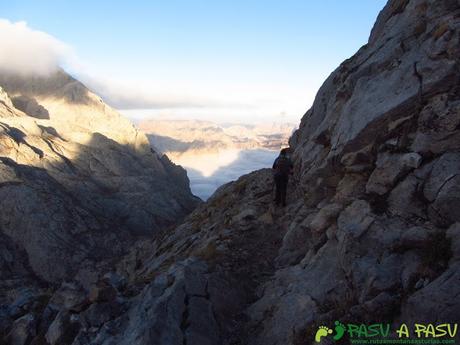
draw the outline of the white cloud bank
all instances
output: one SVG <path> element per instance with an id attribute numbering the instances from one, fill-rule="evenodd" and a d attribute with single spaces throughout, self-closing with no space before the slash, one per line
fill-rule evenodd
<path id="1" fill-rule="evenodd" d="M 184 88 L 181 83 L 168 85 L 163 81 L 159 81 L 143 76 L 131 75 L 128 81 L 116 76 L 104 76 L 99 73 L 97 66 L 91 66 L 77 58 L 70 46 L 45 32 L 31 28 L 25 21 L 15 22 L 0 18 L 0 72 L 23 75 L 33 75 L 46 76 L 63 66 L 71 73 L 99 95 L 109 104 L 118 109 L 200 109 L 212 107 L 231 108 L 233 100 L 228 100 L 215 97 L 207 90 L 196 90 L 196 84 Z"/>
<path id="2" fill-rule="evenodd" d="M 274 160 L 278 156 L 278 151 L 272 151 L 261 149 L 255 150 L 243 150 L 239 152 L 235 160 L 221 167 L 210 176 L 206 176 L 201 172 L 192 167 L 184 166 L 187 170 L 192 192 L 204 200 L 207 200 L 215 191 L 218 187 L 224 184 L 237 179 L 243 175 L 262 168 L 271 168 Z M 206 156 L 196 156 L 196 161 L 194 165 L 196 166 L 201 162 L 204 164 L 208 164 L 205 160 Z"/>
<path id="3" fill-rule="evenodd" d="M 225 122 L 296 121 L 304 112 L 313 99 L 315 90 L 309 90 L 305 94 L 305 89 L 281 84 L 252 84 L 248 83 L 230 84 L 224 80 L 219 83 L 206 83 L 200 80 L 185 81 L 159 80 L 153 76 L 145 75 L 129 75 L 125 78 L 115 75 L 102 75 L 98 66 L 91 66 L 81 61 L 73 51 L 72 47 L 49 34 L 32 28 L 25 22 L 12 22 L 6 19 L 0 19 L 0 72 L 27 75 L 48 75 L 58 68 L 63 67 L 99 95 L 110 105 L 120 110 L 131 119 L 156 118 L 198 119 Z"/>
<path id="4" fill-rule="evenodd" d="M 0 40 L 1 44 L 0 55 L 0 71 L 17 74 L 28 75 L 47 75 L 57 69 L 60 64 L 71 59 L 72 54 L 72 50 L 69 46 L 50 35 L 44 32 L 32 29 L 23 21 L 14 23 L 4 19 L 0 19 Z"/>

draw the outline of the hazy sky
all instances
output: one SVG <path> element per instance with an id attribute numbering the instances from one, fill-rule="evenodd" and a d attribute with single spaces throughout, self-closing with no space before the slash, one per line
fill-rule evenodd
<path id="1" fill-rule="evenodd" d="M 135 117 L 151 115 L 178 118 L 198 118 L 229 122 L 269 120 L 297 122 L 310 105 L 318 88 L 327 76 L 345 59 L 351 56 L 367 41 L 369 33 L 378 13 L 386 2 L 382 0 L 314 0 L 254 1 L 249 0 L 217 1 L 101 1 L 17 0 L 0 2 L 0 15 L 6 22 L 3 35 L 13 36 L 19 21 L 25 21 L 21 29 L 47 33 L 53 49 L 58 50 L 59 61 L 104 98 L 110 104 L 120 109 L 130 109 L 126 114 Z M 26 34 L 14 39 L 14 45 L 28 44 L 35 39 Z M 45 52 L 49 44 L 34 49 L 29 59 L 33 59 L 38 50 Z M 18 60 L 13 51 L 23 52 L 15 47 L 7 58 Z M 56 42 L 67 48 L 55 47 Z"/>

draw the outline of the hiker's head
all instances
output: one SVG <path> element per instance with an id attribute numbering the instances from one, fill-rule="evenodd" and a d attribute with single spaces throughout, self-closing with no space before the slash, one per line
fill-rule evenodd
<path id="1" fill-rule="evenodd" d="M 289 152 L 289 148 L 283 148 L 282 150 L 281 148 L 280 155 L 283 156 L 287 156 Z"/>

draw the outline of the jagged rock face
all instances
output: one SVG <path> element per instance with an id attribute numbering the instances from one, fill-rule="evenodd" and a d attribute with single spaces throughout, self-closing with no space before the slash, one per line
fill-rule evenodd
<path id="1" fill-rule="evenodd" d="M 249 175 L 220 188 L 206 204 L 197 208 L 175 231 L 166 231 L 150 241 L 141 241 L 106 274 L 99 274 L 99 281 L 88 279 L 83 272 L 72 281 L 64 283 L 56 290 L 43 292 L 38 286 L 26 295 L 20 293 L 9 298 L 15 301 L 5 306 L 3 331 L 5 339 L 18 338 L 15 324 L 19 317 L 31 314 L 40 326 L 34 324 L 26 338 L 51 344 L 184 344 L 218 344 L 239 341 L 246 336 L 240 333 L 247 319 L 241 307 L 257 299 L 256 288 L 259 282 L 264 281 L 273 274 L 273 262 L 284 231 L 279 231 L 273 212 L 267 209 L 273 197 L 272 172 L 267 169 Z M 92 269 L 103 272 L 106 265 Z M 277 214 L 285 221 L 289 215 Z M 33 303 L 41 296 L 41 304 Z M 34 309 L 31 304 L 39 306 Z"/>
<path id="2" fill-rule="evenodd" d="M 146 137 L 77 81 L 60 71 L 50 77 L 30 77 L 0 76 L 0 83 L 3 87 L 0 94 L 0 231 L 27 252 L 30 269 L 42 279 L 52 282 L 71 277 L 78 269 L 80 264 L 103 260 L 121 254 L 140 235 L 150 235 L 182 218 L 196 206 L 198 200 L 191 195 L 185 171 L 172 163 L 165 157 L 161 158 L 150 149 Z"/>
<path id="3" fill-rule="evenodd" d="M 283 214 L 269 209 L 271 198 L 258 196 L 252 189 L 270 185 L 270 178 L 265 170 L 244 177 L 220 191 L 199 211 L 207 216 L 193 235 L 186 235 L 187 241 L 180 239 L 192 216 L 165 241 L 178 241 L 168 247 L 172 251 L 181 253 L 173 261 L 192 256 L 208 264 L 203 276 L 210 278 L 222 269 L 218 284 L 233 301 L 233 311 L 222 307 L 222 300 L 210 293 L 208 299 L 220 329 L 231 330 L 241 344 L 311 344 L 318 325 L 332 325 L 335 320 L 358 323 L 381 322 L 458 322 L 460 318 L 458 240 L 458 209 L 460 194 L 457 188 L 460 125 L 460 71 L 459 67 L 460 7 L 457 1 L 390 1 L 380 15 L 367 45 L 338 68 L 327 80 L 320 90 L 313 106 L 302 119 L 300 128 L 291 139 L 296 172 L 291 184 L 290 204 Z M 206 237 L 219 236 L 225 224 L 230 243 L 247 230 L 255 241 L 265 229 L 265 241 L 259 241 L 255 249 L 250 243 L 240 243 L 239 250 L 252 252 L 240 264 L 248 269 L 242 276 L 231 264 L 230 251 L 238 249 L 207 245 Z M 163 272 L 165 253 L 143 261 L 153 275 Z M 209 342 L 228 344 L 235 340 L 222 331 L 218 341 L 213 340 L 214 325 L 204 331 Z M 256 264 L 258 250 L 266 255 L 266 271 Z M 199 240 L 208 255 L 197 254 L 189 249 Z M 174 333 L 174 323 L 164 325 L 164 333 Z M 262 270 L 268 272 L 268 278 L 256 275 Z M 245 286 L 246 295 L 241 293 L 238 284 Z M 276 233 L 283 240 L 271 242 Z M 236 214 L 225 216 L 224 209 Z M 260 224 L 266 219 L 270 226 Z M 256 201 L 259 207 L 250 207 Z"/>
<path id="4" fill-rule="evenodd" d="M 290 140 L 294 150 L 296 172 L 306 205 L 317 214 L 300 227 L 294 227 L 286 233 L 304 231 L 304 238 L 310 238 L 311 244 L 303 247 L 304 256 L 277 271 L 273 280 L 264 286 L 264 296 L 249 309 L 260 328 L 253 343 L 268 344 L 307 343 L 313 339 L 312 333 L 320 323 L 333 325 L 334 320 L 361 322 L 379 321 L 396 322 L 434 322 L 438 320 L 460 321 L 458 277 L 459 264 L 452 238 L 460 218 L 457 206 L 460 200 L 458 185 L 460 144 L 460 71 L 459 67 L 460 5 L 457 1 L 412 1 L 390 1 L 381 13 L 373 30 L 368 44 L 331 74 L 319 91 L 313 106 L 302 119 L 299 129 Z M 293 244 L 281 247 L 280 256 L 299 249 Z"/>
<path id="5" fill-rule="evenodd" d="M 63 285 L 46 299 L 31 293 L 0 310 L 0 330 L 6 339 L 29 339 L 51 343 L 61 340 L 69 344 L 255 344 L 274 345 L 314 344 L 314 333 L 319 325 L 333 326 L 334 321 L 361 323 L 460 322 L 460 233 L 458 177 L 460 173 L 460 68 L 459 64 L 460 8 L 458 1 L 391 0 L 380 14 L 367 45 L 343 64 L 328 78 L 291 141 L 296 171 L 289 184 L 287 209 L 273 209 L 273 182 L 270 169 L 260 170 L 224 186 L 173 230 L 164 232 L 150 241 L 140 242 L 95 285 L 90 272 L 81 273 L 73 283 Z M 11 256 L 0 260 L 1 267 L 11 267 Z M 18 269 L 27 270 L 27 265 L 18 264 Z M 34 305 L 23 301 L 42 301 Z"/>

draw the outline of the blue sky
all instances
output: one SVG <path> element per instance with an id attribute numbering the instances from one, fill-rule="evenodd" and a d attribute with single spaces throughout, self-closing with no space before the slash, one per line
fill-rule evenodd
<path id="1" fill-rule="evenodd" d="M 119 109 L 131 109 L 125 113 L 132 117 L 149 116 L 181 118 L 199 118 L 232 121 L 259 121 L 265 119 L 297 122 L 312 102 L 314 95 L 324 79 L 345 59 L 349 57 L 366 42 L 377 15 L 386 2 L 381 0 L 326 0 L 318 1 L 296 0 L 274 1 L 134 1 L 24 1 L 0 2 L 1 17 L 12 22 L 25 21 L 31 29 L 45 32 L 71 47 L 79 63 L 63 62 L 65 66 Z"/>

